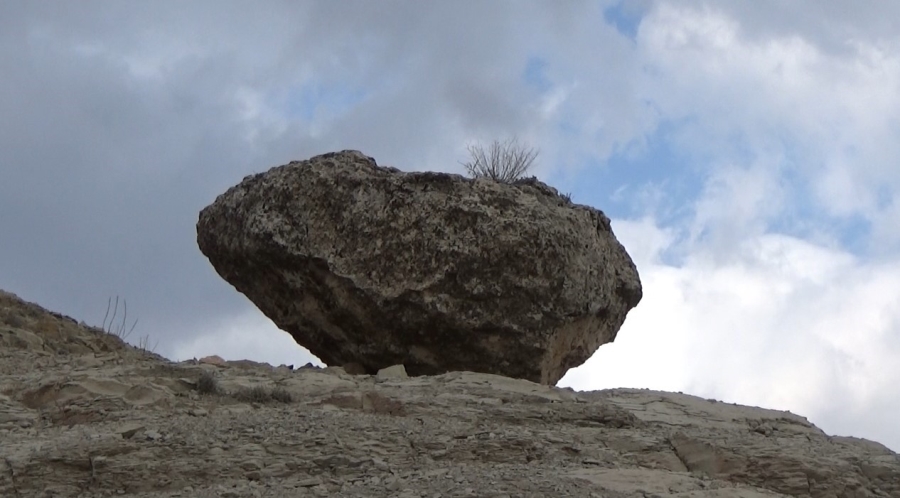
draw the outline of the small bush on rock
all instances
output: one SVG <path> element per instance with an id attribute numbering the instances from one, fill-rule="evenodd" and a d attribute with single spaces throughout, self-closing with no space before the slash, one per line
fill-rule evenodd
<path id="1" fill-rule="evenodd" d="M 282 387 L 277 387 L 272 390 L 271 395 L 272 399 L 279 402 L 284 403 L 293 403 L 293 396 L 290 391 L 287 390 Z"/>
<path id="2" fill-rule="evenodd" d="M 471 145 L 466 147 L 472 157 L 470 161 L 462 163 L 473 178 L 486 177 L 502 183 L 510 183 L 522 177 L 532 165 L 539 152 L 534 149 L 520 145 L 515 137 L 504 142 L 495 140 L 486 152 L 481 145 Z"/>
<path id="3" fill-rule="evenodd" d="M 293 402 L 293 397 L 291 393 L 285 389 L 280 387 L 269 389 L 263 386 L 254 386 L 249 388 L 241 388 L 230 394 L 237 400 L 249 403 L 265 403 L 274 402 L 289 403 Z"/>
<path id="4" fill-rule="evenodd" d="M 220 391 L 218 381 L 213 373 L 208 371 L 203 371 L 200 376 L 196 384 L 196 388 L 199 393 L 209 395 L 218 394 Z"/>
<path id="5" fill-rule="evenodd" d="M 264 403 L 271 400 L 271 392 L 262 386 L 256 386 L 249 388 L 241 388 L 231 394 L 237 400 L 250 403 Z"/>

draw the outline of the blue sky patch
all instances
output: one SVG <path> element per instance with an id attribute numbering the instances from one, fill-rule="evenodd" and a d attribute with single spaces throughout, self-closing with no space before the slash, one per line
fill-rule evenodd
<path id="1" fill-rule="evenodd" d="M 344 84 L 333 82 L 329 84 L 313 83 L 289 90 L 285 102 L 285 113 L 288 118 L 299 119 L 307 122 L 319 119 L 327 119 L 335 117 L 347 112 L 365 99 L 367 91 Z"/>
<path id="2" fill-rule="evenodd" d="M 607 23 L 615 27 L 619 33 L 633 41 L 637 39 L 637 33 L 642 17 L 641 9 L 634 3 L 628 0 L 623 0 L 604 10 L 604 18 Z"/>
<path id="3" fill-rule="evenodd" d="M 548 78 L 546 72 L 547 72 L 548 62 L 544 59 L 536 56 L 532 56 L 528 60 L 523 74 L 523 78 L 527 84 L 541 93 L 546 93 L 552 88 L 552 84 Z"/>
<path id="4" fill-rule="evenodd" d="M 695 166 L 697 160 L 681 149 L 673 136 L 682 123 L 664 122 L 651 134 L 646 136 L 643 143 L 631 143 L 621 147 L 606 160 L 586 159 L 580 171 L 566 175 L 558 174 L 549 179 L 549 183 L 563 193 L 571 193 L 573 201 L 598 208 L 611 218 L 626 219 L 639 219 L 649 214 L 664 228 L 675 228 L 680 234 L 689 223 L 694 214 L 693 209 L 694 202 L 701 194 L 704 184 L 704 170 Z M 668 264 L 677 265 L 682 256 L 676 253 L 678 244 L 673 244 L 673 249 L 662 254 L 661 258 Z"/>
<path id="5" fill-rule="evenodd" d="M 599 206 L 612 217 L 625 218 L 639 218 L 647 213 L 646 199 L 638 198 L 652 188 L 663 194 L 652 214 L 662 223 L 669 224 L 683 219 L 686 214 L 685 206 L 703 190 L 703 178 L 700 169 L 695 167 L 691 157 L 678 149 L 678 145 L 672 141 L 671 135 L 678 123 L 663 122 L 652 134 L 646 136 L 643 143 L 631 143 L 621 147 L 604 161 L 591 160 L 587 162 L 579 173 L 568 179 L 573 195 L 579 202 Z"/>

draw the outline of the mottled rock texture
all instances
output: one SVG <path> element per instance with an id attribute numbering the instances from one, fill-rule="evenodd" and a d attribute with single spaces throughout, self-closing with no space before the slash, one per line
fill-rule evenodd
<path id="1" fill-rule="evenodd" d="M 523 497 L 594 497 L 767 498 L 787 496 L 821 498 L 900 497 L 900 457 L 880 444 L 862 439 L 827 435 L 801 416 L 787 412 L 729 404 L 681 394 L 631 389 L 578 392 L 495 375 L 464 372 L 407 378 L 399 366 L 374 375 L 348 375 L 341 367 L 292 369 L 248 361 L 192 360 L 176 363 L 126 345 L 113 337 L 0 291 L 0 497 L 271 498 L 310 497 L 382 498 Z"/>
<path id="2" fill-rule="evenodd" d="M 219 274 L 304 347 L 330 365 L 359 364 L 368 373 L 399 363 L 413 376 L 464 370 L 498 374 L 553 385 L 571 368 L 580 365 L 603 344 L 613 341 L 629 310 L 639 303 L 642 293 L 636 267 L 611 230 L 609 220 L 601 211 L 569 202 L 551 188 L 533 178 L 507 184 L 449 174 L 427 172 L 409 173 L 376 165 L 375 160 L 357 151 L 342 151 L 284 165 L 244 179 L 201 212 L 197 228 L 199 246 Z"/>

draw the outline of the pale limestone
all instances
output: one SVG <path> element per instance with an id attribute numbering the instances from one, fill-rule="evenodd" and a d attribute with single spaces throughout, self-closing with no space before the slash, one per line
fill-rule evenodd
<path id="1" fill-rule="evenodd" d="M 764 498 L 782 496 L 840 497 L 900 497 L 900 457 L 880 444 L 858 438 L 829 436 L 800 416 L 788 412 L 728 404 L 682 394 L 632 389 L 579 392 L 494 375 L 462 372 L 420 377 L 351 375 L 342 368 L 276 368 L 263 363 L 230 361 L 215 366 L 194 360 L 177 363 L 123 344 L 116 338 L 0 292 L 0 496 L 9 497 L 293 497 L 627 497 Z M 253 386 L 290 392 L 290 399 L 246 401 L 236 394 Z M 212 374 L 219 381 L 220 394 L 197 393 L 198 378 Z M 40 340 L 18 341 L 24 329 Z"/>

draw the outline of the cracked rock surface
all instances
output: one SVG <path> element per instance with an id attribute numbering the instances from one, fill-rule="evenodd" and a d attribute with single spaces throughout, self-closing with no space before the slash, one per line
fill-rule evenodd
<path id="1" fill-rule="evenodd" d="M 369 375 L 395 364 L 403 364 L 410 375 L 432 375 L 456 371 L 475 371 L 525 379 L 549 385 L 556 384 L 566 371 L 583 363 L 603 344 L 613 342 L 628 312 L 640 302 L 642 290 L 636 266 L 614 235 L 606 214 L 592 207 L 574 204 L 537 179 L 524 179 L 508 184 L 444 173 L 403 171 L 377 165 L 373 158 L 348 149 L 286 164 L 245 178 L 200 212 L 197 227 L 198 246 L 221 277 L 252 301 L 274 323 L 328 365 L 358 364 Z"/>
<path id="2" fill-rule="evenodd" d="M 408 377 L 400 365 L 369 375 L 349 375 L 343 368 L 286 367 L 212 357 L 175 363 L 122 343 L 118 338 L 0 292 L 0 497 L 329 497 L 764 497 L 787 496 L 838 497 L 900 497 L 900 458 L 882 445 L 862 439 L 828 436 L 801 416 L 786 412 L 723 403 L 682 394 L 630 389 L 578 392 L 490 374 L 454 372 L 433 376 Z"/>

